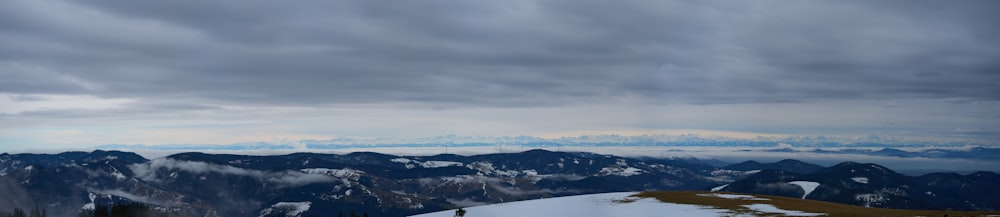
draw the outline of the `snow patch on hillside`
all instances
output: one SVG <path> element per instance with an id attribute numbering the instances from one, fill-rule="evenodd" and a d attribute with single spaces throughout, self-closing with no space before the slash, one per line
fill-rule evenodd
<path id="1" fill-rule="evenodd" d="M 711 192 L 716 192 L 721 190 L 728 186 L 730 184 L 726 184 L 724 185 L 718 186 L 711 189 Z"/>
<path id="2" fill-rule="evenodd" d="M 867 184 L 869 183 L 869 179 L 866 177 L 852 177 L 851 179 L 856 182 L 858 183 Z"/>
<path id="3" fill-rule="evenodd" d="M 742 206 L 755 211 L 765 213 L 775 213 L 779 214 L 783 216 L 814 216 L 827 215 L 824 213 L 812 213 L 794 210 L 786 210 L 778 208 L 770 204 L 753 204 L 749 205 L 742 205 Z"/>
<path id="4" fill-rule="evenodd" d="M 365 173 L 359 170 L 350 169 L 344 168 L 346 169 L 340 169 L 318 168 L 308 168 L 299 170 L 308 174 L 319 174 L 337 177 L 340 178 L 345 178 L 358 177 Z"/>
<path id="5" fill-rule="evenodd" d="M 389 160 L 392 162 L 404 164 L 405 167 L 409 169 L 415 168 L 415 165 L 418 165 L 424 168 L 437 168 L 442 167 L 459 166 L 463 166 L 464 164 L 460 162 L 444 161 L 428 161 L 422 162 L 415 160 L 404 158 L 397 158 Z"/>
<path id="6" fill-rule="evenodd" d="M 422 163 L 421 162 L 421 166 L 425 168 L 437 168 L 442 167 L 459 166 L 463 166 L 464 164 L 460 162 L 444 161 L 427 161 Z"/>
<path id="7" fill-rule="evenodd" d="M 404 166 L 408 169 L 416 168 L 415 167 L 415 165 L 411 163 L 415 162 L 414 161 L 409 159 L 403 158 L 396 158 L 389 160 L 392 162 L 404 164 Z"/>
<path id="8" fill-rule="evenodd" d="M 697 194 L 698 196 L 711 197 L 715 197 L 728 199 L 747 200 L 769 200 L 771 199 L 763 198 L 759 198 L 754 196 L 748 195 L 728 194 L 721 194 L 715 193 L 717 194 Z"/>
<path id="9" fill-rule="evenodd" d="M 855 200 L 861 202 L 862 202 L 864 207 L 873 207 L 873 206 L 877 207 L 882 205 L 888 199 L 879 194 L 858 194 L 856 195 L 855 196 Z"/>
<path id="10" fill-rule="evenodd" d="M 695 205 L 664 203 L 652 198 L 643 198 L 629 197 L 636 192 L 623 192 L 572 196 L 505 203 L 464 208 L 467 210 L 466 216 L 485 217 L 496 217 L 519 216 L 527 217 L 536 216 L 579 216 L 583 217 L 590 216 L 598 217 L 613 216 L 646 216 L 657 213 L 668 213 L 672 216 L 699 217 L 710 217 L 732 215 L 729 210 L 719 209 Z M 455 211 L 453 210 L 416 215 L 413 217 L 454 217 Z M 573 207 L 566 210 L 565 207 Z M 632 202 L 622 202 L 627 200 Z"/>
<path id="11" fill-rule="evenodd" d="M 788 183 L 800 186 L 804 192 L 804 193 L 801 198 L 804 199 L 820 185 L 819 183 L 810 181 L 794 181 Z"/>
<path id="12" fill-rule="evenodd" d="M 283 216 L 294 217 L 301 216 L 302 213 L 309 210 L 312 203 L 307 201 L 305 202 L 279 202 L 273 205 L 269 208 L 264 209 L 260 212 L 259 217 L 269 216 L 273 213 L 283 213 Z"/>
<path id="13" fill-rule="evenodd" d="M 110 174 L 118 180 L 123 180 L 127 178 L 126 176 L 119 171 L 117 170 L 116 170 Z"/>
<path id="14" fill-rule="evenodd" d="M 414 161 L 409 159 L 403 158 L 397 158 L 389 160 L 392 162 L 401 163 L 405 164 L 413 162 Z"/>
<path id="15" fill-rule="evenodd" d="M 624 167 L 626 168 L 618 167 L 605 167 L 607 168 L 602 168 L 602 169 L 599 173 L 599 175 L 604 176 L 612 175 L 619 176 L 630 176 L 637 175 L 641 174 L 645 172 L 644 170 L 632 167 Z"/>
<path id="16" fill-rule="evenodd" d="M 90 202 L 86 204 L 84 204 L 81 208 L 81 210 L 95 210 L 95 199 L 98 196 L 91 192 L 88 192 L 89 195 L 88 196 L 90 200 Z"/>

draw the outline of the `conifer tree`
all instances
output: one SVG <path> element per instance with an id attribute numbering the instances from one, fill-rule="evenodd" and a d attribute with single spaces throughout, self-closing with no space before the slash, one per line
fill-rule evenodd
<path id="1" fill-rule="evenodd" d="M 111 217 L 110 213 L 109 212 L 109 208 L 103 205 L 96 205 L 95 208 L 94 213 L 94 217 Z"/>
<path id="2" fill-rule="evenodd" d="M 12 216 L 15 217 L 27 217 L 26 213 L 21 209 L 19 208 L 15 208 L 13 211 Z"/>

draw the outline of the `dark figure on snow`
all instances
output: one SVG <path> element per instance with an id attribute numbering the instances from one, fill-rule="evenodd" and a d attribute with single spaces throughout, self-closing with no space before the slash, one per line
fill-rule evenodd
<path id="1" fill-rule="evenodd" d="M 464 208 L 461 208 L 457 209 L 455 213 L 455 217 L 464 217 L 465 213 L 466 215 L 466 210 L 462 209 Z"/>

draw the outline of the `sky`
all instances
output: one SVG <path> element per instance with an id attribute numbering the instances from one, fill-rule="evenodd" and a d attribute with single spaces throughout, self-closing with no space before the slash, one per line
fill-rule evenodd
<path id="1" fill-rule="evenodd" d="M 1000 13 L 999 1 L 600 1 L 596 0 L 422 1 L 294 1 L 233 0 L 207 1 L 107 1 L 15 0 L 0 2 L 0 151 L 35 149 L 82 149 L 108 144 L 228 144 L 246 142 L 278 142 L 345 137 L 417 138 L 444 135 L 561 137 L 585 134 L 672 134 L 688 132 L 725 136 L 768 135 L 894 136 L 1000 144 Z"/>

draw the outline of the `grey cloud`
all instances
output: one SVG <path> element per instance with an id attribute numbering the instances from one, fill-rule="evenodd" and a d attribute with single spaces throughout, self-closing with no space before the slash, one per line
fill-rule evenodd
<path id="1" fill-rule="evenodd" d="M 158 117 L 164 118 L 177 117 L 188 115 L 187 113 L 208 111 L 221 112 L 229 111 L 227 109 L 217 105 L 200 104 L 196 103 L 170 102 L 152 102 L 140 101 L 138 102 L 125 103 L 118 107 L 114 108 L 90 109 L 46 109 L 32 110 L 9 114 L 0 113 L 0 121 L 4 118 L 83 118 L 132 117 L 143 117 L 147 118 Z M 30 100 L 43 101 L 46 99 L 35 96 L 11 96 L 17 100 Z"/>
<path id="2" fill-rule="evenodd" d="M 42 96 L 34 95 L 8 95 L 8 98 L 14 101 L 26 102 L 35 101 L 42 101 L 46 100 L 46 98 Z"/>
<path id="3" fill-rule="evenodd" d="M 297 105 L 371 103 L 424 103 L 447 107 L 480 106 L 547 106 L 600 102 L 636 96 L 651 103 L 768 103 L 836 99 L 949 98 L 1000 99 L 1000 60 L 997 30 L 989 21 L 1000 19 L 990 8 L 999 8 L 994 1 L 970 1 L 959 3 L 912 1 L 769 2 L 543 1 L 382 3 L 366 1 L 281 3 L 262 1 L 197 2 L 189 1 L 153 2 L 122 1 L 41 3 L 18 1 L 4 3 L 0 36 L 0 62 L 47 71 L 45 75 L 2 69 L 5 80 L 0 91 L 18 94 L 42 93 L 87 94 L 116 98 L 187 100 L 204 104 Z M 44 13 L 45 7 L 63 8 L 73 12 L 63 15 Z"/>

